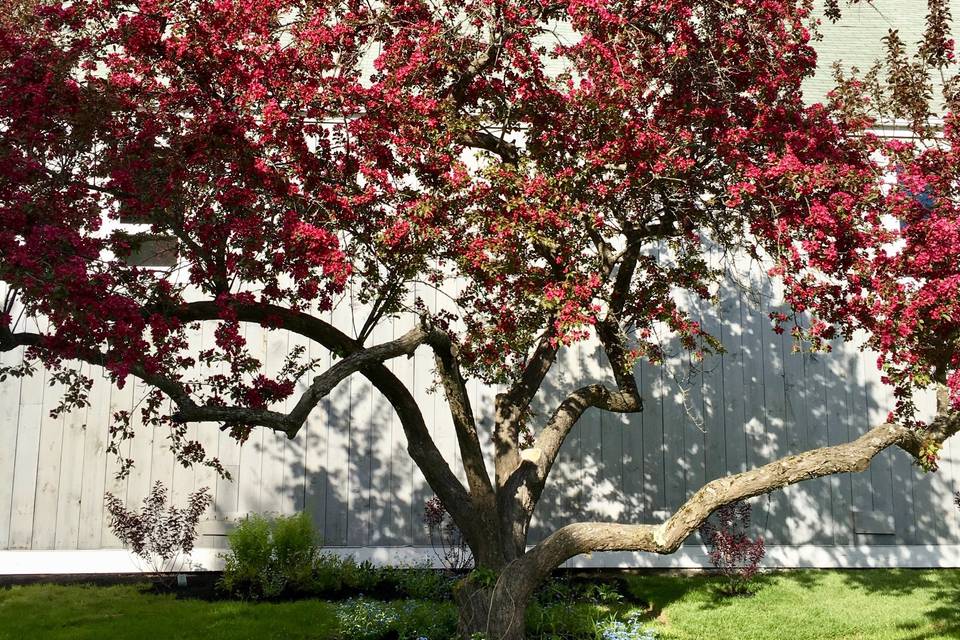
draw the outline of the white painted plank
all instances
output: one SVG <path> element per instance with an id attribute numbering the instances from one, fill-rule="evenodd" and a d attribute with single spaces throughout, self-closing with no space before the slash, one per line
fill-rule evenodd
<path id="1" fill-rule="evenodd" d="M 46 372 L 40 423 L 40 432 L 36 468 L 36 480 L 33 517 L 33 531 L 30 548 L 37 549 L 55 549 L 55 538 L 57 519 L 57 507 L 63 435 L 63 426 L 64 418 L 62 414 L 56 417 L 51 416 L 51 412 L 60 402 L 65 388 L 58 383 L 51 384 L 53 377 Z"/>
<path id="2" fill-rule="evenodd" d="M 643 414 L 639 412 L 620 416 L 623 432 L 623 459 L 622 463 L 623 487 L 621 496 L 625 503 L 624 512 L 620 520 L 633 523 L 639 523 L 644 522 L 645 512 L 643 465 L 644 461 L 643 436 Z M 642 392 L 642 380 L 647 362 L 639 362 L 634 368 L 633 373 L 644 404 L 645 410 L 650 399 L 643 397 Z"/>
<path id="3" fill-rule="evenodd" d="M 352 406 L 351 391 L 357 374 L 340 383 L 329 395 L 326 405 L 327 447 L 326 451 L 325 508 L 323 527 L 323 536 L 326 544 L 342 546 L 347 545 L 347 535 L 349 499 L 352 490 L 350 469 L 355 462 L 350 458 L 352 452 L 351 448 Z M 338 328 L 350 330 L 353 324 L 352 312 L 348 303 L 336 305 L 332 313 L 332 324 Z M 331 358 L 329 367 L 336 363 L 336 358 Z"/>
<path id="4" fill-rule="evenodd" d="M 58 483 L 58 494 L 56 528 L 54 549 L 76 549 L 78 545 L 80 515 L 82 500 L 82 483 L 85 460 L 85 426 L 87 419 L 87 407 L 72 410 L 63 417 L 61 456 Z M 90 375 L 90 366 L 85 364 L 80 367 L 81 374 Z"/>
<path id="5" fill-rule="evenodd" d="M 719 315 L 718 321 L 720 326 L 719 336 L 726 352 L 721 355 L 722 405 L 724 432 L 723 436 L 726 472 L 730 474 L 744 472 L 747 468 L 747 432 L 746 399 L 744 361 L 744 337 L 745 329 L 742 314 L 741 293 L 728 277 L 718 294 L 720 298 Z"/>
<path id="6" fill-rule="evenodd" d="M 705 429 L 702 362 L 696 361 L 692 353 L 687 351 L 682 354 L 682 382 L 684 389 L 684 432 L 683 437 L 685 457 L 685 501 L 706 483 L 706 455 L 705 444 L 706 440 Z M 692 321 L 702 324 L 699 308 L 699 301 L 692 296 L 684 295 L 683 308 L 687 309 Z"/>
<path id="7" fill-rule="evenodd" d="M 785 456 L 789 453 L 790 427 L 786 420 L 786 396 L 784 372 L 784 337 L 776 334 L 769 317 L 770 312 L 784 310 L 781 284 L 764 277 L 760 288 L 763 298 L 763 305 L 758 311 L 758 323 L 763 344 L 763 411 L 765 415 L 765 433 L 766 439 L 763 455 L 765 463 Z M 762 501 L 764 512 L 764 525 L 770 533 L 770 543 L 783 544 L 789 541 L 791 533 L 788 521 L 791 509 L 789 497 L 781 491 L 774 491 Z"/>
<path id="8" fill-rule="evenodd" d="M 134 435 L 133 439 L 129 442 L 130 452 L 129 456 L 134 462 L 126 483 L 126 503 L 128 508 L 139 509 L 150 491 L 152 483 L 152 467 L 154 460 L 154 443 L 158 439 L 155 427 L 144 424 L 141 409 L 145 401 L 145 396 L 151 389 L 139 380 L 131 378 L 128 382 L 133 389 L 133 396 L 134 404 L 131 409 L 131 424 Z"/>
<path id="9" fill-rule="evenodd" d="M 14 500 L 14 482 L 17 446 L 20 427 L 21 399 L 21 379 L 12 376 L 0 383 L 0 485 L 8 489 L 0 492 L 0 548 L 7 548 L 11 527 L 12 507 Z M 0 353 L 0 366 L 16 366 L 22 363 L 23 348 Z"/>
<path id="10" fill-rule="evenodd" d="M 267 513 L 282 513 L 284 508 L 283 502 L 286 446 L 288 439 L 285 434 L 260 427 L 262 432 L 260 465 L 259 500 L 260 510 Z M 289 332 L 275 329 L 264 329 L 264 354 L 262 359 L 264 374 L 271 379 L 276 379 L 283 367 L 290 349 Z M 288 400 L 270 405 L 270 409 L 286 413 L 295 403 L 297 395 Z"/>
<path id="11" fill-rule="evenodd" d="M 699 364 L 701 371 L 702 421 L 704 454 L 704 482 L 728 475 L 726 420 L 724 401 L 724 365 L 727 354 L 707 354 Z M 715 304 L 708 300 L 703 300 L 700 304 L 703 331 L 723 342 L 723 328 L 722 311 L 719 301 Z M 742 441 L 742 430 L 738 438 Z M 732 345 L 727 349 L 734 350 Z"/>
<path id="12" fill-rule="evenodd" d="M 207 510 L 207 516 L 212 517 L 233 512 L 222 510 L 219 506 L 221 499 L 219 490 L 223 483 L 216 470 L 206 465 L 199 465 L 194 470 L 194 486 L 196 490 L 207 488 L 214 502 Z M 203 448 L 208 461 L 215 459 L 223 464 L 220 454 L 220 439 L 222 435 L 215 424 L 211 423 L 197 425 L 196 436 L 197 440 Z M 217 324 L 213 322 L 203 322 L 198 329 L 200 348 L 205 350 L 214 348 L 215 344 L 214 332 Z M 198 363 L 198 378 L 214 372 Z"/>
<path id="13" fill-rule="evenodd" d="M 120 444 L 120 454 L 108 453 L 106 457 L 105 479 L 104 494 L 109 493 L 126 503 L 128 507 L 140 508 L 140 503 L 132 505 L 127 501 L 127 477 L 118 477 L 121 467 L 119 458 L 126 458 L 130 457 L 131 444 L 129 440 Z M 133 381 L 129 378 L 122 389 L 114 388 L 110 395 L 109 416 L 109 426 L 114 424 L 113 416 L 120 411 L 132 411 L 135 391 Z M 117 548 L 123 546 L 110 529 L 110 514 L 104 511 L 100 541 L 101 548 Z"/>
<path id="14" fill-rule="evenodd" d="M 91 368 L 93 383 L 89 396 L 90 406 L 87 411 L 87 422 L 84 435 L 83 470 L 81 482 L 81 502 L 77 548 L 82 549 L 95 549 L 100 547 L 104 520 L 104 496 L 107 473 L 107 454 L 106 450 L 110 420 L 111 394 L 115 391 L 106 373 L 101 368 Z"/>
<path id="15" fill-rule="evenodd" d="M 851 373 L 849 367 L 850 355 L 842 343 L 834 343 L 834 351 L 824 359 L 824 383 L 823 388 L 828 444 L 833 446 L 851 441 L 851 424 L 850 414 L 851 408 L 848 402 L 848 389 L 851 378 Z M 830 490 L 832 513 L 833 542 L 838 545 L 849 545 L 854 543 L 851 512 L 852 506 L 852 478 L 850 473 L 830 476 Z"/>
<path id="16" fill-rule="evenodd" d="M 302 498 L 298 498 L 295 494 L 287 499 L 295 505 L 302 500 L 303 510 L 308 513 L 323 537 L 326 544 L 330 544 L 326 527 L 327 517 L 326 513 L 327 495 L 330 489 L 328 485 L 328 459 L 329 451 L 328 438 L 329 434 L 328 419 L 330 398 L 325 398 L 308 416 L 304 429 L 294 442 L 295 446 L 288 450 L 297 453 L 297 447 L 303 447 L 303 477 Z M 331 353 L 316 342 L 309 342 L 307 353 L 311 361 L 318 360 L 318 369 L 308 374 L 297 383 L 297 394 L 302 393 L 309 384 L 314 376 L 327 369 L 331 363 Z M 287 476 L 288 490 L 296 490 L 296 458 L 287 466 L 295 471 Z M 331 315 L 326 312 L 324 319 L 330 321 Z"/>
<path id="17" fill-rule="evenodd" d="M 348 546 L 367 546 L 370 537 L 372 489 L 371 484 L 374 463 L 372 453 L 373 430 L 372 415 L 374 387 L 363 375 L 355 374 L 349 380 L 349 450 L 347 458 L 348 464 L 348 500 L 346 542 Z M 359 331 L 369 311 L 368 307 L 354 304 L 354 318 L 355 326 Z"/>
<path id="18" fill-rule="evenodd" d="M 663 371 L 660 365 L 644 362 L 641 380 L 641 393 L 645 401 L 644 411 L 642 415 L 643 441 L 643 456 L 644 521 L 648 523 L 653 523 L 662 520 L 660 516 L 667 508 L 665 488 L 666 482 L 665 472 L 663 410 Z"/>
<path id="19" fill-rule="evenodd" d="M 816 392 L 816 383 L 813 365 L 809 360 L 810 354 L 804 350 L 794 351 L 793 338 L 786 334 L 782 337 L 784 370 L 786 432 L 788 436 L 787 453 L 791 455 L 809 450 L 809 432 L 812 408 L 819 400 L 820 396 Z M 804 544 L 811 543 L 828 543 L 832 538 L 829 519 L 825 519 L 822 514 L 824 507 L 822 500 L 829 490 L 822 480 L 813 480 L 784 488 L 784 495 L 789 508 L 786 515 L 787 529 L 790 537 L 783 542 Z M 798 344 L 797 349 L 803 349 Z"/>
<path id="20" fill-rule="evenodd" d="M 40 449 L 41 426 L 47 373 L 39 365 L 33 375 L 22 380 L 20 399 L 19 426 L 13 476 L 11 514 L 8 545 L 9 549 L 30 549 L 33 537 L 38 457 Z"/>
<path id="21" fill-rule="evenodd" d="M 407 526 L 406 520 L 409 516 L 409 509 L 398 505 L 399 495 L 402 491 L 402 478 L 398 478 L 394 471 L 394 428 L 395 414 L 391 405 L 381 392 L 371 386 L 369 428 L 370 480 L 369 527 L 367 545 L 374 546 L 400 543 L 399 532 Z M 369 345 L 381 344 L 395 339 L 394 323 L 390 317 L 380 321 L 374 329 L 368 341 Z M 393 359 L 386 364 L 388 369 L 393 369 L 401 359 Z"/>
<path id="22" fill-rule="evenodd" d="M 862 354 L 857 353 L 850 365 L 851 375 L 847 383 L 848 395 L 848 402 L 851 408 L 850 413 L 850 432 L 851 438 L 855 438 L 867 431 L 870 426 L 867 411 L 865 389 L 865 375 Z M 872 512 L 874 508 L 871 481 L 871 472 L 868 468 L 867 471 L 851 474 L 853 496 L 852 509 L 859 512 Z M 859 544 L 871 541 L 864 540 L 862 535 L 855 534 L 855 538 Z M 863 340 L 863 335 L 854 335 L 855 344 L 860 344 Z"/>
<path id="23" fill-rule="evenodd" d="M 322 403 L 313 409 L 307 421 L 293 440 L 285 439 L 283 453 L 283 492 L 281 498 L 281 513 L 290 514 L 305 510 L 306 472 L 306 463 L 307 445 L 310 435 L 310 420 L 317 420 L 323 411 Z M 301 395 L 312 381 L 315 373 L 309 371 L 296 382 L 294 393 L 286 404 L 287 412 L 292 409 Z M 288 339 L 288 347 L 291 351 L 299 345 L 305 348 L 303 360 L 311 359 L 310 341 L 300 334 L 290 333 Z M 316 349 L 323 349 L 318 344 Z"/>
<path id="24" fill-rule="evenodd" d="M 239 448 L 239 467 L 237 475 L 237 512 L 242 514 L 253 513 L 262 513 L 266 511 L 261 501 L 262 478 L 261 474 L 265 439 L 271 437 L 265 428 L 254 427 Z M 266 332 L 259 324 L 247 323 L 241 326 L 249 355 L 260 362 L 260 371 L 263 371 L 266 348 Z"/>

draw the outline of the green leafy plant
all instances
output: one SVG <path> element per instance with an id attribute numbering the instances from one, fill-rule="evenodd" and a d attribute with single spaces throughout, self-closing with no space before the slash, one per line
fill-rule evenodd
<path id="1" fill-rule="evenodd" d="M 396 627 L 399 617 L 396 611 L 390 604 L 368 599 L 349 599 L 338 605 L 336 610 L 341 636 L 353 640 L 379 640 Z"/>
<path id="2" fill-rule="evenodd" d="M 408 600 L 389 603 L 363 598 L 347 599 L 338 605 L 336 611 L 341 638 L 353 640 L 378 640 L 388 638 L 399 638 L 399 640 L 444 640 L 454 637 L 456 632 L 456 615 L 451 606 L 439 607 L 433 601 Z"/>
<path id="3" fill-rule="evenodd" d="M 389 567 L 384 570 L 384 580 L 393 585 L 399 595 L 415 599 L 434 600 L 450 599 L 452 589 L 453 579 L 441 572 L 432 568 L 429 564 L 424 562 L 418 564 Z"/>
<path id="4" fill-rule="evenodd" d="M 308 516 L 304 512 L 296 515 L 270 518 L 255 514 L 248 516 L 227 536 L 231 552 L 226 557 L 224 572 L 219 583 L 221 589 L 237 597 L 256 599 L 268 599 L 277 597 L 285 593 L 302 593 L 314 589 L 314 567 L 321 555 L 319 539 Z"/>
<path id="5" fill-rule="evenodd" d="M 476 585 L 484 587 L 491 588 L 495 585 L 498 578 L 498 573 L 491 569 L 483 567 L 479 567 L 468 573 L 468 579 Z"/>
<path id="6" fill-rule="evenodd" d="M 596 640 L 656 640 L 656 633 L 651 629 L 647 629 L 640 623 L 640 613 L 630 613 L 623 619 L 611 616 L 596 625 Z"/>
<path id="7" fill-rule="evenodd" d="M 587 601 L 602 604 L 615 604 L 623 601 L 623 595 L 614 586 L 604 583 L 594 583 L 585 586 L 582 591 L 583 598 Z"/>

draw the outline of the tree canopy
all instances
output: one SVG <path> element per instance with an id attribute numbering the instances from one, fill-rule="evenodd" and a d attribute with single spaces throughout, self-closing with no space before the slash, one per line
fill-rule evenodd
<path id="1" fill-rule="evenodd" d="M 79 360 L 105 367 L 118 385 L 135 375 L 152 388 L 143 419 L 170 427 L 182 462 L 218 465 L 187 435 L 186 422 L 218 422 L 241 440 L 256 426 L 295 435 L 317 403 L 341 381 L 359 371 L 391 402 L 404 427 L 412 457 L 467 537 L 480 563 L 497 569 L 512 562 L 533 577 L 590 548 L 672 551 L 719 505 L 813 477 L 862 468 L 882 449 L 896 444 L 930 466 L 940 443 L 960 427 L 951 410 L 960 404 L 960 216 L 957 209 L 957 130 L 949 81 L 942 130 L 934 124 L 933 78 L 948 72 L 953 58 L 946 1 L 931 0 L 926 35 L 913 58 L 892 31 L 886 61 L 864 74 L 842 75 L 827 104 L 805 104 L 800 84 L 817 69 L 810 0 L 478 0 L 79 0 L 43 5 L 0 26 L 0 278 L 9 288 L 0 320 L 0 349 L 27 347 L 27 366 L 38 360 L 70 387 L 63 408 L 83 403 L 88 382 L 70 363 Z M 587 407 L 628 413 L 643 409 L 632 367 L 641 359 L 660 362 L 665 331 L 697 358 L 723 348 L 679 303 L 684 295 L 712 303 L 725 269 L 713 255 L 755 258 L 783 282 L 792 312 L 771 318 L 803 348 L 825 349 L 832 338 L 864 331 L 899 399 L 890 421 L 851 444 L 801 454 L 701 490 L 663 526 L 571 524 L 525 554 L 529 519 L 565 437 Z M 454 423 L 468 483 L 462 485 L 434 444 L 413 396 L 383 362 L 430 348 Z M 529 407 L 560 349 L 587 338 L 601 343 L 616 384 L 574 388 L 545 420 L 530 420 Z M 338 354 L 327 371 L 295 350 L 274 377 L 248 351 L 240 328 L 245 322 L 299 333 Z M 465 379 L 503 385 L 496 403 L 494 477 L 486 470 Z M 176 266 L 154 270 L 124 259 L 146 241 L 125 224 L 149 224 L 150 233 L 176 241 Z M 925 425 L 916 418 L 910 393 L 935 382 L 949 387 L 938 420 Z M 349 290 L 358 292 L 368 314 L 358 326 L 333 326 L 327 313 Z M 431 313 L 414 290 L 456 280 L 455 312 Z M 395 341 L 370 345 L 373 328 L 398 314 L 415 314 L 418 326 Z M 880 116 L 901 119 L 915 137 L 888 141 L 871 131 Z M 214 349 L 190 350 L 187 335 L 202 322 L 216 322 Z M 313 380 L 287 414 L 274 409 L 306 374 Z M 47 319 L 45 332 L 29 330 L 12 312 L 22 306 L 27 316 Z M 133 435 L 128 414 L 119 414 L 113 426 L 115 442 Z"/>

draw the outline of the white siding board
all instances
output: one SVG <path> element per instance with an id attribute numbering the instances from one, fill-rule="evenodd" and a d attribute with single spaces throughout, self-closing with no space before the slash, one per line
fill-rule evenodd
<path id="1" fill-rule="evenodd" d="M 349 499 L 356 485 L 356 480 L 351 472 L 351 468 L 355 462 L 349 458 L 353 452 L 351 447 L 352 407 L 352 388 L 358 374 L 346 379 L 332 391 L 325 402 L 327 431 L 327 440 L 324 514 L 323 527 L 323 537 L 327 545 L 346 545 L 347 538 Z M 352 325 L 352 310 L 345 301 L 334 309 L 331 315 L 333 325 L 339 327 L 347 327 Z M 331 354 L 328 367 L 336 362 L 337 358 Z"/>
<path id="2" fill-rule="evenodd" d="M 126 501 L 127 497 L 127 477 L 119 477 L 121 469 L 119 458 L 129 458 L 131 444 L 129 440 L 119 444 L 120 454 L 107 453 L 105 463 L 105 479 L 104 494 L 110 493 L 122 501 Z M 114 388 L 110 395 L 110 406 L 108 414 L 108 429 L 113 423 L 113 416 L 119 411 L 130 411 L 134 404 L 134 384 L 128 379 L 123 389 Z M 118 548 L 123 546 L 111 530 L 109 524 L 111 518 L 105 508 L 101 524 L 100 548 Z M 132 506 L 139 508 L 139 504 Z M 131 506 L 127 501 L 127 506 Z"/>
<path id="3" fill-rule="evenodd" d="M 280 432 L 260 429 L 264 432 L 261 446 L 259 496 L 262 511 L 273 513 L 283 513 L 283 499 L 285 466 L 285 444 L 288 439 L 286 435 Z M 264 329 L 264 362 L 265 374 L 268 378 L 276 379 L 283 367 L 290 348 L 288 332 L 274 329 Z M 285 400 L 279 403 L 273 403 L 270 407 L 274 411 L 284 412 L 288 411 L 288 401 Z"/>
<path id="4" fill-rule="evenodd" d="M 401 540 L 398 532 L 407 526 L 406 520 L 410 510 L 396 508 L 402 494 L 402 479 L 397 477 L 394 471 L 393 433 L 395 413 L 391 405 L 381 392 L 371 385 L 369 428 L 370 448 L 370 521 L 367 545 L 374 546 L 397 544 Z M 394 339 L 394 321 L 387 317 L 373 331 L 367 344 L 373 345 L 388 342 Z M 398 364 L 394 358 L 385 365 L 391 370 Z"/>
<path id="5" fill-rule="evenodd" d="M 87 416 L 87 407 L 75 409 L 63 416 L 62 438 L 58 488 L 57 516 L 54 549 L 76 549 L 78 545 L 80 512 L 82 501 L 82 483 L 85 460 L 85 424 Z M 90 365 L 82 365 L 81 373 L 89 374 Z"/>
<path id="6" fill-rule="evenodd" d="M 324 544 L 329 544 L 327 526 L 327 518 L 326 509 L 328 493 L 329 419 L 329 398 L 324 398 L 308 416 L 300 443 L 303 448 L 303 510 L 309 514 L 324 540 Z M 307 354 L 311 361 L 316 360 L 319 371 L 328 369 L 331 362 L 331 354 L 324 347 L 312 342 L 308 346 Z M 302 392 L 311 383 L 312 377 L 318 372 L 309 372 L 297 385 L 298 392 Z M 291 487 L 295 485 L 296 472 L 287 479 Z M 292 503 L 296 504 L 297 498 L 294 494 Z M 330 320 L 330 315 L 326 314 L 325 320 Z"/>
<path id="7" fill-rule="evenodd" d="M 263 456 L 265 439 L 269 437 L 267 428 L 254 428 L 239 448 L 238 461 L 239 467 L 236 479 L 237 502 L 236 511 L 242 513 L 260 513 L 270 510 L 264 508 L 261 498 Z M 259 324 L 247 323 L 241 326 L 250 356 L 258 360 L 263 368 L 270 366 L 265 361 L 265 348 L 266 332 Z"/>
<path id="8" fill-rule="evenodd" d="M 742 317 L 741 295 L 739 290 L 730 286 L 722 286 L 718 294 L 720 296 L 718 336 L 727 351 L 720 355 L 722 388 L 721 408 L 724 428 L 723 441 L 725 464 L 723 468 L 729 473 L 740 473 L 747 469 L 747 427 L 744 361 L 744 323 Z"/>
<path id="9" fill-rule="evenodd" d="M 133 389 L 134 405 L 130 408 L 131 414 L 131 424 L 135 436 L 129 442 L 130 451 L 129 456 L 134 462 L 127 479 L 126 486 L 126 504 L 129 509 L 139 510 L 144 500 L 151 489 L 154 446 L 157 436 L 155 427 L 144 425 L 141 412 L 141 408 L 149 389 L 146 385 L 137 379 L 131 377 L 128 383 Z"/>
<path id="10" fill-rule="evenodd" d="M 851 439 L 858 437 L 870 428 L 867 412 L 865 389 L 866 384 L 862 354 L 858 353 L 853 358 L 850 366 L 851 374 L 848 383 L 848 401 L 850 409 L 851 427 L 850 431 Z M 863 472 L 851 474 L 853 495 L 852 510 L 859 512 L 873 512 L 874 504 L 870 469 Z M 861 544 L 865 542 L 863 535 L 855 533 L 855 540 Z M 855 336 L 855 341 L 859 343 L 863 336 Z"/>
<path id="11" fill-rule="evenodd" d="M 91 368 L 93 384 L 88 397 L 91 406 L 87 409 L 83 448 L 83 472 L 81 482 L 81 501 L 77 549 L 95 549 L 100 547 L 104 517 L 104 494 L 107 475 L 107 444 L 110 415 L 111 395 L 114 391 L 109 379 L 102 370 Z"/>
<path id="12" fill-rule="evenodd" d="M 847 402 L 848 376 L 843 362 L 849 357 L 843 348 L 843 343 L 833 343 L 833 353 L 823 359 L 824 381 L 823 390 L 827 439 L 827 444 L 832 446 L 851 441 L 850 424 L 850 408 Z M 829 478 L 833 537 L 833 542 L 838 545 L 849 545 L 854 543 L 851 512 L 852 504 L 852 478 L 850 474 L 837 474 Z"/>
<path id="13" fill-rule="evenodd" d="M 763 302 L 758 312 L 759 331 L 763 342 L 763 411 L 765 418 L 765 442 L 763 447 L 762 460 L 766 463 L 788 455 L 791 429 L 786 419 L 786 393 L 784 371 L 783 337 L 774 331 L 769 315 L 771 311 L 781 310 L 782 292 L 778 287 L 772 287 L 769 278 L 761 277 Z M 763 502 L 764 513 L 762 520 L 769 533 L 771 544 L 788 538 L 790 534 L 788 519 L 791 507 L 788 497 L 780 490 L 767 495 Z M 757 516 L 754 521 L 762 521 Z"/>
<path id="14" fill-rule="evenodd" d="M 699 365 L 701 372 L 700 378 L 702 402 L 702 419 L 704 456 L 704 481 L 708 482 L 728 474 L 729 465 L 727 455 L 727 429 L 724 403 L 725 367 L 727 354 L 705 354 Z M 721 340 L 723 323 L 720 308 L 705 301 L 701 303 L 702 327 L 705 332 Z M 731 435 L 742 443 L 742 430 L 739 437 Z"/>
<path id="15" fill-rule="evenodd" d="M 623 454 L 622 468 L 623 480 L 622 498 L 624 502 L 625 510 L 623 520 L 633 523 L 639 523 L 644 522 L 645 508 L 643 493 L 643 464 L 644 460 L 643 437 L 643 417 L 642 412 L 621 415 L 622 430 Z M 644 370 L 648 363 L 640 362 L 634 368 L 634 375 L 646 409 L 649 399 L 642 396 L 642 381 Z"/>
<path id="16" fill-rule="evenodd" d="M 644 520 L 648 523 L 653 523 L 664 519 L 659 516 L 667 507 L 665 496 L 666 477 L 665 472 L 663 408 L 663 372 L 661 366 L 648 363 L 644 363 L 641 379 L 641 393 L 645 400 L 645 406 L 642 414 L 643 442 L 643 460 Z"/>
<path id="17" fill-rule="evenodd" d="M 20 434 L 21 392 L 21 378 L 8 377 L 5 381 L 0 382 L 0 486 L 7 487 L 8 490 L 0 491 L 0 545 L 7 546 L 9 542 L 14 498 L 14 489 L 15 467 L 18 438 Z M 22 348 L 0 353 L 0 366 L 16 366 L 22 363 Z"/>
<path id="18" fill-rule="evenodd" d="M 37 475 L 39 464 L 44 395 L 46 390 L 47 372 L 39 367 L 32 376 L 21 379 L 21 408 L 19 414 L 19 426 L 13 474 L 11 515 L 8 548 L 13 549 L 30 549 L 33 536 Z"/>
<path id="19" fill-rule="evenodd" d="M 283 450 L 283 492 L 281 498 L 281 513 L 292 514 L 305 510 L 306 481 L 306 459 L 311 420 L 317 420 L 323 409 L 322 402 L 314 409 L 294 439 L 285 438 Z M 296 382 L 293 395 L 286 401 L 286 411 L 292 410 L 300 396 L 311 383 L 316 372 L 308 371 Z M 291 332 L 288 337 L 288 347 L 292 350 L 300 345 L 305 349 L 302 359 L 307 360 L 311 358 L 311 344 L 305 337 Z M 323 349 L 318 344 L 317 349 Z"/>

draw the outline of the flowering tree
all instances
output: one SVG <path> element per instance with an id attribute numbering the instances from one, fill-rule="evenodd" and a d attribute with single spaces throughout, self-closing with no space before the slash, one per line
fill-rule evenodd
<path id="1" fill-rule="evenodd" d="M 865 469 L 878 452 L 896 445 L 929 465 L 941 443 L 959 429 L 960 243 L 953 116 L 948 114 L 941 143 L 926 147 L 881 141 L 867 131 L 878 110 L 906 118 L 925 136 L 932 70 L 945 68 L 952 56 L 944 1 L 932 0 L 928 31 L 917 57 L 910 60 L 893 33 L 887 63 L 862 78 L 844 78 L 829 104 L 804 105 L 799 85 L 815 68 L 809 0 L 435 0 L 76 0 L 43 6 L 0 30 L 0 278 L 9 287 L 0 320 L 0 350 L 24 347 L 27 366 L 38 360 L 68 387 L 63 408 L 84 403 L 89 382 L 73 368 L 78 360 L 103 367 L 120 386 L 133 375 L 152 389 L 142 410 L 145 422 L 168 427 L 181 462 L 218 466 L 187 433 L 186 423 L 214 423 L 242 440 L 256 427 L 295 436 L 318 403 L 350 374 L 362 374 L 391 403 L 407 437 L 409 453 L 462 532 L 479 567 L 497 573 L 496 584 L 466 582 L 458 592 L 462 633 L 520 638 L 524 606 L 538 582 L 570 556 L 601 549 L 671 553 L 720 506 L 811 478 Z M 663 358 L 655 336 L 669 330 L 696 356 L 723 348 L 676 303 L 682 291 L 709 302 L 724 273 L 708 259 L 712 250 L 761 258 L 783 282 L 796 317 L 776 315 L 777 327 L 813 348 L 864 329 L 900 399 L 891 419 L 850 443 L 813 450 L 706 484 L 661 525 L 578 523 L 561 528 L 527 551 L 528 524 L 564 440 L 587 408 L 638 413 L 643 405 L 632 371 L 636 360 Z M 454 425 L 467 481 L 461 483 L 434 443 L 413 395 L 384 363 L 419 349 L 431 351 Z M 573 388 L 544 420 L 531 419 L 529 407 L 561 349 L 588 337 L 602 345 L 614 384 Z M 303 335 L 339 356 L 327 371 L 294 350 L 278 375 L 268 376 L 246 348 L 241 329 L 246 322 Z M 177 243 L 178 265 L 166 271 L 145 269 L 126 259 L 144 240 L 116 230 L 116 221 L 140 220 Z M 500 384 L 492 430 L 494 474 L 488 474 L 466 385 L 468 379 Z M 432 313 L 413 293 L 414 282 L 436 285 L 453 276 L 465 284 L 456 296 L 457 313 Z M 327 313 L 347 286 L 362 292 L 368 315 L 359 327 L 333 326 Z M 945 384 L 938 418 L 925 425 L 914 416 L 910 392 L 931 383 Z M 417 326 L 395 340 L 371 345 L 374 328 L 402 312 L 416 315 Z M 197 353 L 188 349 L 188 336 L 203 323 L 214 325 L 215 347 Z M 18 324 L 14 307 L 49 320 L 43 333 Z M 269 408 L 292 396 L 302 374 L 313 380 L 287 413 Z M 133 435 L 127 414 L 118 414 L 111 428 L 115 443 Z M 898 231 L 883 223 L 888 215 L 903 221 Z"/>

